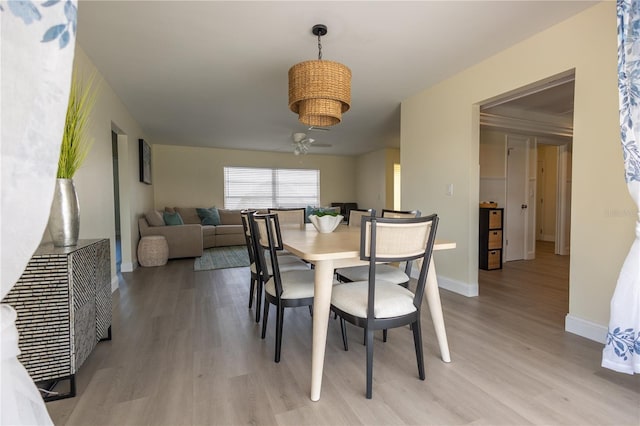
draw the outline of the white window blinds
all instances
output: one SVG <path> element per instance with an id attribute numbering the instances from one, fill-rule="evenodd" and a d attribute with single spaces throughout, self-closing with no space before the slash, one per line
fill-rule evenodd
<path id="1" fill-rule="evenodd" d="M 319 205 L 320 183 L 319 170 L 307 169 L 280 169 L 264 168 L 224 167 L 224 204 L 226 209 L 238 209 L 251 208 L 264 209 L 272 207 L 303 207 L 309 205 L 315 206 Z"/>

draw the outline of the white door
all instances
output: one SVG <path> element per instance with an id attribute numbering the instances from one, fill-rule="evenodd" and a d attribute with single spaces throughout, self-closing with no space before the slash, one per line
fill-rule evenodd
<path id="1" fill-rule="evenodd" d="M 537 164 L 537 183 L 536 190 L 537 194 L 536 201 L 536 240 L 544 240 L 548 231 L 545 227 L 545 180 L 544 176 L 545 170 L 545 159 L 538 159 Z"/>
<path id="2" fill-rule="evenodd" d="M 505 210 L 506 219 L 504 224 L 505 234 L 505 250 L 504 261 L 525 260 L 526 237 L 528 212 L 527 182 L 528 178 L 528 156 L 529 138 L 519 136 L 507 135 L 507 198 Z"/>

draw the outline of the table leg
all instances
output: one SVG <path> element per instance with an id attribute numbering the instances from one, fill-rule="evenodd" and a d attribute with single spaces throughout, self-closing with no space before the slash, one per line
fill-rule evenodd
<path id="1" fill-rule="evenodd" d="M 442 360 L 445 362 L 451 362 L 443 315 L 434 261 L 432 257 L 430 262 L 426 285 L 426 292 L 427 300 L 441 353 Z"/>
<path id="2" fill-rule="evenodd" d="M 315 267 L 314 307 L 313 312 L 312 364 L 311 387 L 311 400 L 317 402 L 320 398 L 326 342 L 334 269 L 332 260 L 316 261 Z"/>

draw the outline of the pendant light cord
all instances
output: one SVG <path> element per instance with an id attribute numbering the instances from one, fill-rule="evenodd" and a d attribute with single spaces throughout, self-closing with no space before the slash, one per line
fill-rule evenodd
<path id="1" fill-rule="evenodd" d="M 319 31 L 318 36 L 318 60 L 322 60 L 322 51 L 321 38 L 321 34 Z"/>

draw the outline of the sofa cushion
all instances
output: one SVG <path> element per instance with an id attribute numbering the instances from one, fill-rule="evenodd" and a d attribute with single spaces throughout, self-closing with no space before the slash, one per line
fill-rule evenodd
<path id="1" fill-rule="evenodd" d="M 240 225 L 220 225 L 215 227 L 215 231 L 217 235 L 242 234 L 243 232 L 243 227 Z"/>
<path id="2" fill-rule="evenodd" d="M 180 214 L 178 212 L 174 213 L 164 212 L 163 215 L 163 219 L 165 223 L 167 226 L 182 225 L 184 224 Z"/>
<path id="3" fill-rule="evenodd" d="M 219 225 L 221 224 L 220 220 L 220 216 L 217 208 L 214 207 L 210 208 L 196 208 L 197 213 L 201 220 L 202 225 Z"/>
<path id="4" fill-rule="evenodd" d="M 201 224 L 201 220 L 197 213 L 196 208 L 174 207 L 175 211 L 180 214 L 185 224 Z"/>
<path id="5" fill-rule="evenodd" d="M 241 210 L 232 210 L 218 209 L 219 214 L 220 218 L 220 225 L 242 225 Z"/>
<path id="6" fill-rule="evenodd" d="M 201 225 L 203 241 L 203 248 L 207 248 L 216 247 L 216 226 L 208 225 Z"/>
<path id="7" fill-rule="evenodd" d="M 165 226 L 165 224 L 163 216 L 159 211 L 155 210 L 151 210 L 146 213 L 145 212 L 145 217 L 149 226 Z"/>

